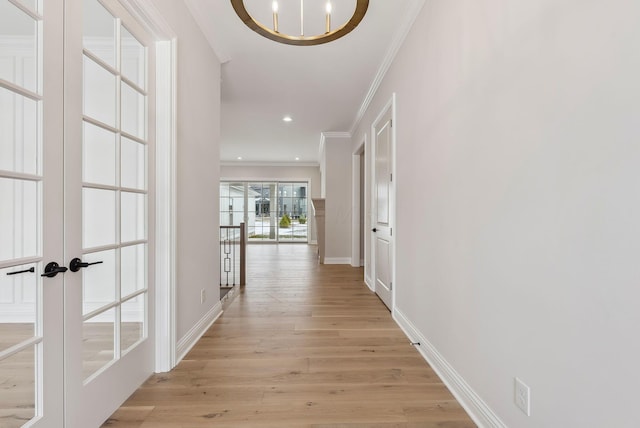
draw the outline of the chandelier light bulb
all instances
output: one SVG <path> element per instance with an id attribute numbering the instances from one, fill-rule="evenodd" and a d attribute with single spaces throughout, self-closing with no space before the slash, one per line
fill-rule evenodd
<path id="1" fill-rule="evenodd" d="M 272 4 L 273 16 L 273 26 L 274 32 L 279 33 L 278 14 L 278 2 L 274 0 Z"/>
<path id="2" fill-rule="evenodd" d="M 326 6 L 326 17 L 325 30 L 325 34 L 326 34 L 330 33 L 331 29 L 331 14 L 332 6 L 330 1 L 327 1 Z"/>

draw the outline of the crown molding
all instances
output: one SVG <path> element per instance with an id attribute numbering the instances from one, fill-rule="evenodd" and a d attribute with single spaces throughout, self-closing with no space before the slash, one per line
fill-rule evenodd
<path id="1" fill-rule="evenodd" d="M 221 161 L 219 166 L 232 167 L 240 167 L 238 166 L 247 167 L 319 167 L 319 162 L 278 162 L 258 161 L 254 162 L 248 161 Z"/>
<path id="2" fill-rule="evenodd" d="M 414 0 L 408 6 L 403 21 L 395 35 L 393 40 L 389 47 L 385 56 L 360 107 L 355 119 L 350 129 L 350 134 L 354 134 L 358 127 L 376 93 L 393 62 L 397 54 L 413 25 L 419 13 L 427 0 Z"/>
<path id="3" fill-rule="evenodd" d="M 326 138 L 351 138 L 352 136 L 353 135 L 349 132 L 322 132 L 321 135 L 321 139 L 326 140 Z"/>
<path id="4" fill-rule="evenodd" d="M 320 160 L 320 164 L 322 163 L 323 157 L 324 148 L 326 143 L 326 138 L 333 138 L 340 139 L 338 138 L 350 139 L 353 135 L 349 132 L 321 132 L 319 145 L 318 158 Z"/>
<path id="5" fill-rule="evenodd" d="M 146 30 L 152 34 L 157 40 L 168 40 L 175 39 L 177 35 L 154 4 L 152 0 L 120 0 L 120 2 L 129 13 L 139 22 L 144 26 Z"/>

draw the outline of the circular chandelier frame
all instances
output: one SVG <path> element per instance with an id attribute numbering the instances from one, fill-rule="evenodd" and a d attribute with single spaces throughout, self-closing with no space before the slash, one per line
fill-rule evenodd
<path id="1" fill-rule="evenodd" d="M 334 30 L 323 34 L 311 36 L 293 36 L 275 31 L 265 26 L 254 19 L 248 12 L 244 4 L 244 0 L 230 0 L 233 7 L 236 13 L 246 26 L 264 37 L 277 42 L 290 45 L 303 46 L 319 45 L 339 39 L 349 33 L 357 27 L 364 17 L 367 11 L 369 4 L 369 0 L 357 0 L 356 7 L 353 15 L 349 21 L 342 26 Z"/>

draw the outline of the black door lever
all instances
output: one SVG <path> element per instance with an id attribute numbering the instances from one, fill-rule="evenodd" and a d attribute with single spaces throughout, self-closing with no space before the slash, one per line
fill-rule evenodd
<path id="1" fill-rule="evenodd" d="M 70 263 L 69 268 L 72 272 L 76 272 L 83 268 L 93 265 L 103 263 L 103 261 L 99 261 L 90 263 L 84 262 L 79 258 L 73 258 Z"/>
<path id="2" fill-rule="evenodd" d="M 67 271 L 67 268 L 63 266 L 59 266 L 56 262 L 50 262 L 45 266 L 44 273 L 40 275 L 43 277 L 47 277 L 51 278 L 56 276 L 59 273 L 63 273 Z"/>
<path id="3" fill-rule="evenodd" d="M 5 275 L 16 275 L 24 273 L 33 273 L 35 272 L 35 268 L 33 267 L 30 268 L 25 270 L 16 271 L 12 272 L 9 272 Z"/>

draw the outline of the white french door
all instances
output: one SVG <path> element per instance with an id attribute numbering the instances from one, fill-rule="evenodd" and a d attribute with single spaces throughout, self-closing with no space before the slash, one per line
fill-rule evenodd
<path id="1" fill-rule="evenodd" d="M 148 178 L 153 176 L 154 106 L 154 51 L 151 39 L 116 0 L 66 0 L 65 76 L 65 256 L 70 270 L 65 275 L 65 421 L 68 428 L 97 426 L 108 417 L 123 400 L 153 372 L 153 344 L 149 336 L 150 317 L 148 307 L 154 257 L 153 250 L 153 182 Z"/>
<path id="2" fill-rule="evenodd" d="M 154 150 L 154 53 L 152 40 L 116 0 L 0 0 L 0 427 L 98 427 L 153 370 L 152 316 L 148 303 L 153 296 L 153 271 L 154 189 L 153 178 Z"/>
<path id="3" fill-rule="evenodd" d="M 63 169 L 63 142 L 62 75 L 63 51 L 63 2 L 48 1 L 45 9 L 43 0 L 0 0 L 0 426 L 10 428 L 23 426 L 52 427 L 62 426 L 63 414 L 63 275 L 44 274 L 46 266 L 55 267 L 51 262 L 64 266 Z"/>

